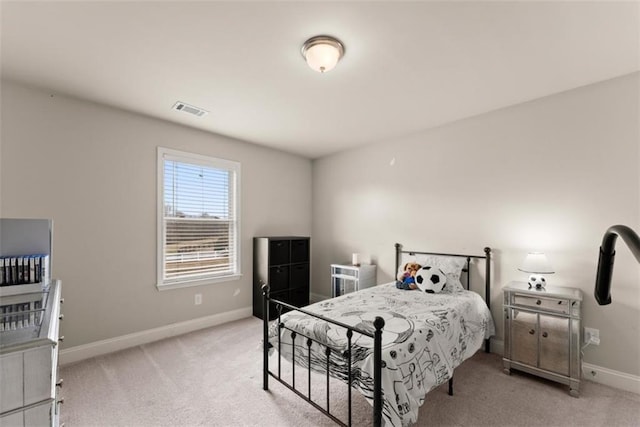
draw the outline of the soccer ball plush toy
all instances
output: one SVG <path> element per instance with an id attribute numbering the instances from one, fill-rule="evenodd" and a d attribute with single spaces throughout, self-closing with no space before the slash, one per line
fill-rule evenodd
<path id="1" fill-rule="evenodd" d="M 533 274 L 531 275 L 530 275 L 528 283 L 530 288 L 532 287 L 539 290 L 545 288 L 546 284 L 546 279 L 541 275 L 537 274 Z"/>
<path id="2" fill-rule="evenodd" d="M 446 275 L 439 268 L 428 266 L 424 266 L 416 273 L 415 280 L 418 288 L 423 291 L 429 293 L 439 293 L 446 287 Z"/>

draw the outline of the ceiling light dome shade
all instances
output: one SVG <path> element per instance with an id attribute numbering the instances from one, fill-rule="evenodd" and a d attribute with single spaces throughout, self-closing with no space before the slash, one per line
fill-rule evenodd
<path id="1" fill-rule="evenodd" d="M 310 68 L 322 73 L 329 71 L 335 67 L 344 54 L 344 45 L 338 40 L 329 36 L 317 36 L 311 38 L 304 43 L 302 47 L 302 54 Z"/>

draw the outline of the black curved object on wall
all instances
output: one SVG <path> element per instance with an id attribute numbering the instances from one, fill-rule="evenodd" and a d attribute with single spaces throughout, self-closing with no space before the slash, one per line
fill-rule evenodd
<path id="1" fill-rule="evenodd" d="M 597 273 L 595 287 L 595 298 L 599 305 L 606 305 L 611 303 L 611 298 L 610 289 L 614 263 L 615 251 L 615 244 L 618 236 L 621 236 L 639 263 L 640 263 L 640 237 L 629 227 L 622 225 L 615 225 L 608 228 L 604 235 L 600 249 Z"/>

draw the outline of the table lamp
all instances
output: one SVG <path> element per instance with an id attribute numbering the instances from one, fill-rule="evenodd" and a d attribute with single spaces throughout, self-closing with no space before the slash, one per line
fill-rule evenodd
<path id="1" fill-rule="evenodd" d="M 519 269 L 519 270 L 530 274 L 528 282 L 530 288 L 534 287 L 539 290 L 545 288 L 546 280 L 543 274 L 553 274 L 554 272 L 545 254 L 538 252 L 528 253 Z"/>

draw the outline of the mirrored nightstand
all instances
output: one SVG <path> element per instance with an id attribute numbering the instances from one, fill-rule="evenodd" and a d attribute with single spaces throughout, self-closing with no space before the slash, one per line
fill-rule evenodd
<path id="1" fill-rule="evenodd" d="M 570 394 L 575 397 L 579 397 L 582 359 L 581 352 L 582 318 L 581 313 L 582 293 L 579 289 L 548 286 L 543 289 L 530 288 L 526 282 L 510 282 L 504 289 L 504 312 L 505 344 L 503 361 L 505 373 L 510 374 L 512 368 L 568 385 Z"/>

